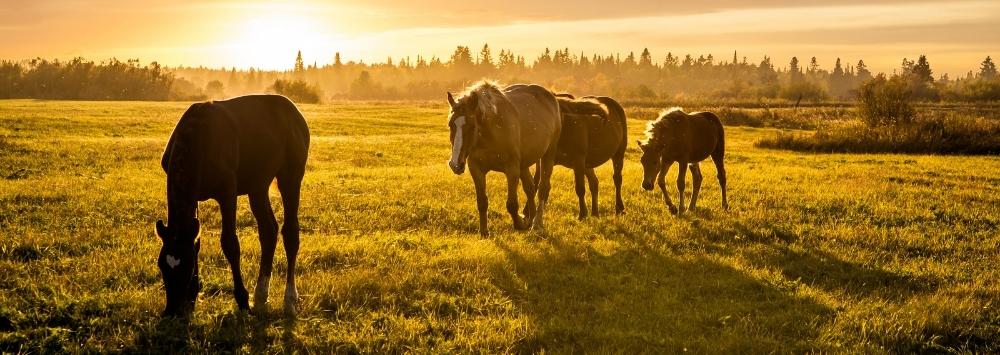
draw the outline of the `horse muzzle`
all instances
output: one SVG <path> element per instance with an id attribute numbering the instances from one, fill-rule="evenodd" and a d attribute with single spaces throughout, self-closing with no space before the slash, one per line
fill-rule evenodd
<path id="1" fill-rule="evenodd" d="M 463 162 L 457 162 L 449 161 L 448 164 L 450 168 L 456 175 L 460 175 L 464 173 L 465 167 L 465 163 Z"/>

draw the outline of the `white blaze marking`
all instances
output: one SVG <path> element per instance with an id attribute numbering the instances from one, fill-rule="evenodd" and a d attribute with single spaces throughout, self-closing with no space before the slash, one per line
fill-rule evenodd
<path id="1" fill-rule="evenodd" d="M 452 155 L 450 163 L 451 166 L 456 167 L 459 165 L 459 157 L 461 152 L 463 137 L 462 138 L 463 127 L 465 123 L 465 116 L 458 116 L 454 121 L 456 129 L 456 133 L 455 138 L 453 144 L 453 148 Z"/>
<path id="2" fill-rule="evenodd" d="M 175 258 L 171 255 L 167 255 L 166 257 L 166 261 L 169 267 L 173 269 L 174 268 L 180 264 L 180 259 Z"/>

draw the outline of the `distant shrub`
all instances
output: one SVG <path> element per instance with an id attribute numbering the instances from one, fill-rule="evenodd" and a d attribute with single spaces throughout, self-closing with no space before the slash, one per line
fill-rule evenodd
<path id="1" fill-rule="evenodd" d="M 996 78 L 989 79 L 983 78 L 964 80 L 950 90 L 943 92 L 944 99 L 955 101 L 1000 101 L 1000 79 Z"/>
<path id="2" fill-rule="evenodd" d="M 799 101 L 799 99 L 807 101 L 819 101 L 826 100 L 828 96 L 824 88 L 817 83 L 809 80 L 802 80 L 797 82 L 791 83 L 787 86 L 781 88 L 779 96 L 788 100 Z"/>
<path id="3" fill-rule="evenodd" d="M 180 101 L 205 101 L 208 97 L 204 92 L 204 91 L 192 82 L 184 78 L 176 78 L 173 82 L 167 97 L 169 100 Z"/>
<path id="4" fill-rule="evenodd" d="M 858 89 L 857 102 L 859 117 L 863 123 L 872 128 L 909 124 L 914 120 L 915 112 L 911 104 L 912 92 L 904 78 L 898 76 L 888 79 L 882 74 L 865 83 Z"/>
<path id="5" fill-rule="evenodd" d="M 980 154 L 993 155 L 1000 154 L 1000 122 L 979 117 L 961 116 L 951 113 L 941 113 L 913 119 L 909 124 L 872 127 L 862 124 L 846 125 L 819 131 L 812 135 L 780 133 L 773 138 L 761 140 L 756 143 L 757 147 L 800 151 L 821 152 L 866 153 L 959 154 Z"/>
<path id="6" fill-rule="evenodd" d="M 209 97 L 215 99 L 221 98 L 225 96 L 225 92 L 223 83 L 218 80 L 210 80 L 206 85 L 205 90 L 205 94 Z"/>
<path id="7" fill-rule="evenodd" d="M 319 89 L 301 80 L 290 80 L 278 79 L 268 88 L 272 91 L 278 94 L 286 96 L 296 103 L 319 103 L 321 95 Z"/>

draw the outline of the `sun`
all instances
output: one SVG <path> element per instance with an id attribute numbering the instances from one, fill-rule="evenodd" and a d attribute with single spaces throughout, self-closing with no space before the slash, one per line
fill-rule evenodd
<path id="1" fill-rule="evenodd" d="M 228 62 L 241 67 L 250 67 L 275 70 L 290 69 L 293 65 L 296 52 L 301 50 L 307 57 L 307 64 L 311 64 L 315 59 L 321 65 L 329 61 L 319 59 L 332 57 L 332 51 L 343 50 L 345 42 L 327 26 L 316 18 L 304 13 L 292 13 L 278 8 L 271 11 L 258 11 L 243 19 L 226 45 L 227 49 Z"/>

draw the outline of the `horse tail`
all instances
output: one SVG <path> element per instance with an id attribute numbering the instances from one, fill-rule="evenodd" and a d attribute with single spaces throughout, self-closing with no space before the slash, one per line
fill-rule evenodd
<path id="1" fill-rule="evenodd" d="M 725 151 L 725 141 L 724 126 L 721 121 L 721 120 L 716 114 L 709 112 L 704 112 L 705 116 L 712 122 L 716 129 L 716 133 L 718 137 L 717 144 L 712 154 L 713 158 L 717 156 L 721 159 L 724 155 Z"/>

